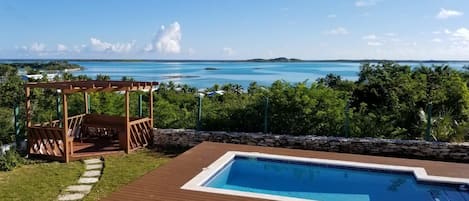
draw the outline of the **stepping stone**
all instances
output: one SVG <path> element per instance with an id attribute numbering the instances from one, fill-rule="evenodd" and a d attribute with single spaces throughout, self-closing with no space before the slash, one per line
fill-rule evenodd
<path id="1" fill-rule="evenodd" d="M 83 177 L 99 177 L 101 175 L 101 171 L 97 170 L 93 170 L 91 171 L 87 171 L 83 173 Z"/>
<path id="2" fill-rule="evenodd" d="M 68 186 L 65 190 L 65 191 L 70 192 L 82 192 L 86 194 L 89 193 L 92 188 L 92 185 L 70 185 L 72 186 Z"/>
<path id="3" fill-rule="evenodd" d="M 81 200 L 85 195 L 86 194 L 79 193 L 75 193 L 71 194 L 65 194 L 59 195 L 58 200 L 60 201 L 64 201 Z"/>
<path id="4" fill-rule="evenodd" d="M 86 170 L 101 169 L 103 168 L 103 165 L 101 164 L 94 164 L 92 165 L 86 165 Z"/>
<path id="5" fill-rule="evenodd" d="M 86 165 L 91 164 L 97 164 L 97 163 L 101 164 L 103 162 L 99 159 L 87 159 L 89 160 L 84 160 L 85 164 L 88 164 Z"/>
<path id="6" fill-rule="evenodd" d="M 81 184 L 92 184 L 98 182 L 98 178 L 88 177 L 90 178 L 85 177 L 81 177 L 80 179 L 79 177 L 78 183 Z"/>

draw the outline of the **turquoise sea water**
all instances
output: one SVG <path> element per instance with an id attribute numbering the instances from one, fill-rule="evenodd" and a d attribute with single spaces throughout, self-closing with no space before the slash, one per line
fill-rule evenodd
<path id="1" fill-rule="evenodd" d="M 263 63 L 255 62 L 169 62 L 147 61 L 138 62 L 84 61 L 78 62 L 70 62 L 79 64 L 85 67 L 84 71 L 73 72 L 74 75 L 82 74 L 94 77 L 98 74 L 105 74 L 111 76 L 111 78 L 119 80 L 124 76 L 130 76 L 139 81 L 150 81 L 167 82 L 172 81 L 178 83 L 188 84 L 200 88 L 212 87 L 215 84 L 235 83 L 240 84 L 246 88 L 250 82 L 255 81 L 262 85 L 268 85 L 277 80 L 284 80 L 290 82 L 301 82 L 306 80 L 313 81 L 330 73 L 339 75 L 346 79 L 354 80 L 357 79 L 360 63 L 356 62 L 292 62 L 288 63 L 268 62 Z M 457 69 L 461 69 L 464 65 L 468 65 L 469 62 L 450 62 L 450 66 Z M 420 63 L 401 63 L 419 67 Z M 431 66 L 433 63 L 425 63 L 425 65 Z M 206 68 L 213 68 L 216 70 L 210 70 Z"/>
<path id="2" fill-rule="evenodd" d="M 279 160 L 274 160 L 258 158 L 256 159 L 241 157 L 236 157 L 231 163 L 226 166 L 207 182 L 203 185 L 208 187 L 233 190 L 237 191 L 267 194 L 315 200 L 320 201 L 465 201 L 469 200 L 469 193 L 465 191 L 459 191 L 457 185 L 453 186 L 433 183 L 417 183 L 412 173 L 397 173 L 374 171 L 362 169 L 352 169 L 330 166 L 324 166 L 307 163 L 286 162 Z"/>

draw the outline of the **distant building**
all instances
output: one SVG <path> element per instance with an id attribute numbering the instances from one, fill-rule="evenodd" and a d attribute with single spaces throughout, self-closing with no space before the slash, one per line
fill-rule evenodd
<path id="1" fill-rule="evenodd" d="M 43 75 L 41 74 L 35 74 L 31 75 L 21 75 L 22 80 L 28 81 L 26 80 L 33 79 L 38 80 L 43 78 Z M 60 75 L 57 73 L 53 74 L 47 74 L 47 79 L 50 81 L 54 80 L 55 77 Z"/>

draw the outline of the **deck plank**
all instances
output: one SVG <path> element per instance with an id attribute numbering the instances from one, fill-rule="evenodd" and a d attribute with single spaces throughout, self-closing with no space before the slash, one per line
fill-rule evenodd
<path id="1" fill-rule="evenodd" d="M 185 201 L 189 200 L 196 201 L 224 200 L 228 201 L 254 200 L 262 200 L 250 198 L 185 190 L 180 189 L 181 186 L 191 179 L 201 171 L 203 167 L 206 167 L 228 151 L 237 151 L 258 152 L 283 155 L 317 158 L 381 164 L 409 166 L 424 167 L 429 175 L 455 177 L 469 178 L 469 164 L 434 161 L 375 156 L 325 152 L 313 151 L 253 146 L 204 142 L 173 159 L 162 167 L 150 172 L 133 182 L 121 188 L 102 200 L 109 201 L 132 200 L 167 201 Z"/>

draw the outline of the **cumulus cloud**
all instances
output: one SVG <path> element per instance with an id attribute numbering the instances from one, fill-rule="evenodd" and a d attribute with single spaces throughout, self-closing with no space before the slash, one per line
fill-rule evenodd
<path id="1" fill-rule="evenodd" d="M 453 32 L 452 35 L 453 36 L 462 40 L 469 41 L 469 29 L 462 27 L 464 28 L 460 28 Z"/>
<path id="2" fill-rule="evenodd" d="M 45 44 L 41 43 L 38 43 L 36 42 L 34 43 L 30 46 L 28 50 L 34 52 L 41 52 L 45 51 L 46 47 Z"/>
<path id="3" fill-rule="evenodd" d="M 453 10 L 452 10 L 441 8 L 439 13 L 436 16 L 437 19 L 446 19 L 452 17 L 462 16 L 464 13 L 459 11 Z"/>
<path id="4" fill-rule="evenodd" d="M 357 0 L 359 1 L 355 1 L 355 6 L 358 7 L 364 7 L 373 6 L 377 4 L 378 0 Z"/>
<path id="5" fill-rule="evenodd" d="M 329 18 L 336 18 L 338 16 L 335 14 L 330 14 L 326 17 Z"/>
<path id="6" fill-rule="evenodd" d="M 366 43 L 370 46 L 380 46 L 383 44 L 381 42 L 375 41 L 369 41 Z"/>
<path id="7" fill-rule="evenodd" d="M 347 35 L 349 33 L 347 29 L 343 27 L 337 27 L 337 28 L 329 30 L 325 32 L 328 35 Z"/>
<path id="8" fill-rule="evenodd" d="M 224 47 L 222 50 L 223 54 L 226 56 L 233 56 L 235 53 L 234 49 L 228 47 Z"/>
<path id="9" fill-rule="evenodd" d="M 181 28 L 180 24 L 177 22 L 175 22 L 166 27 L 163 25 L 160 29 L 155 38 L 152 44 L 148 44 L 144 49 L 145 52 L 155 51 L 155 50 L 161 53 L 170 54 L 177 54 L 181 52 L 181 41 L 182 37 Z"/>
<path id="10" fill-rule="evenodd" d="M 135 40 L 131 42 L 127 43 L 111 43 L 99 40 L 99 39 L 92 37 L 91 39 L 90 37 L 91 50 L 99 52 L 106 52 L 123 53 L 131 51 L 135 45 Z"/>
<path id="11" fill-rule="evenodd" d="M 442 41 L 442 39 L 438 38 L 434 38 L 430 41 L 437 43 L 441 43 Z"/>
<path id="12" fill-rule="evenodd" d="M 41 53 L 46 51 L 46 45 L 43 43 L 34 42 L 34 43 L 28 46 L 29 45 L 23 45 L 19 47 L 17 46 L 15 47 L 16 49 L 24 52 L 37 53 Z"/>
<path id="13" fill-rule="evenodd" d="M 362 37 L 362 39 L 367 40 L 376 40 L 378 37 L 376 35 L 372 34 L 371 35 L 367 35 Z"/>
<path id="14" fill-rule="evenodd" d="M 57 48 L 56 48 L 58 52 L 63 52 L 68 51 L 68 47 L 65 45 L 61 44 L 57 44 Z"/>

